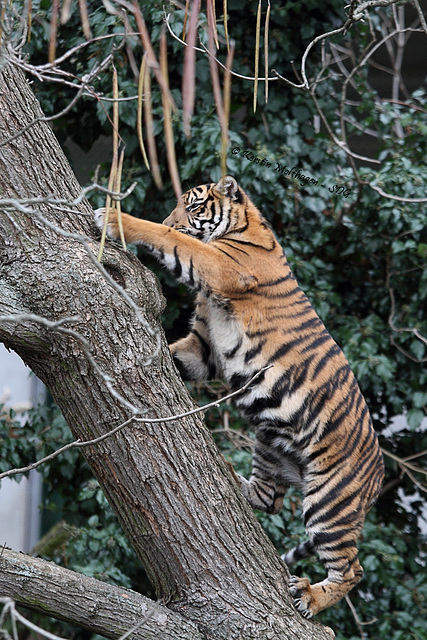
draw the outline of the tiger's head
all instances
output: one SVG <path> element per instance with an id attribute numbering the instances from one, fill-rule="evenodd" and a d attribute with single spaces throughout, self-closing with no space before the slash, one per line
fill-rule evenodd
<path id="1" fill-rule="evenodd" d="M 218 182 L 199 186 L 191 189 L 184 193 L 179 200 L 176 207 L 168 217 L 163 221 L 164 225 L 172 227 L 181 232 L 194 237 L 206 243 L 224 235 L 229 232 L 240 228 L 245 224 L 243 203 L 246 196 L 233 177 L 227 175 Z"/>

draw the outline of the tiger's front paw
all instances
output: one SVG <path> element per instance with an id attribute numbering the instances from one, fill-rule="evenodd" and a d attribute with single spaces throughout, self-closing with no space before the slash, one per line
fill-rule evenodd
<path id="1" fill-rule="evenodd" d="M 112 239 L 117 239 L 119 235 L 119 232 L 116 213 L 110 208 L 108 219 L 107 232 L 107 236 Z M 102 230 L 104 226 L 106 209 L 104 207 L 94 210 L 94 222 L 98 229 Z"/>
<path id="2" fill-rule="evenodd" d="M 309 580 L 306 578 L 300 578 L 296 576 L 290 576 L 289 583 L 289 590 L 294 602 L 294 604 L 298 611 L 306 618 L 310 618 L 313 616 L 313 612 L 311 608 L 312 601 L 311 586 Z"/>

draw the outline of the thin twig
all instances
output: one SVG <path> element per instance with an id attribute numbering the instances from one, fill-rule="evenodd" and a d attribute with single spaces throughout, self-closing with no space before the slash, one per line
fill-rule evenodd
<path id="1" fill-rule="evenodd" d="M 367 185 L 382 196 L 387 198 L 391 200 L 395 200 L 400 202 L 411 203 L 422 203 L 427 202 L 427 198 L 411 198 L 399 196 L 385 192 L 382 188 L 376 185 L 371 182 L 366 182 L 362 181 L 362 183 Z"/>
<path id="2" fill-rule="evenodd" d="M 396 308 L 396 304 L 394 290 L 391 286 L 390 282 L 391 278 L 391 272 L 390 265 L 387 263 L 386 289 L 388 290 L 390 302 L 390 311 L 388 321 L 390 328 L 397 333 L 411 333 L 427 347 L 427 338 L 422 335 L 416 327 L 397 327 L 395 324 Z M 397 344 L 391 336 L 390 340 L 393 345 L 402 353 L 413 361 L 419 363 L 427 362 L 427 357 L 423 358 L 416 358 L 409 353 Z"/>
<path id="3" fill-rule="evenodd" d="M 353 604 L 351 601 L 350 597 L 346 594 L 345 599 L 351 611 L 355 621 L 357 627 L 360 634 L 361 640 L 365 640 L 367 638 L 367 634 L 364 632 L 362 627 L 368 625 L 372 624 L 378 621 L 378 618 L 374 618 L 369 621 L 365 622 L 361 621 Z"/>
<path id="4" fill-rule="evenodd" d="M 414 484 L 422 491 L 427 493 L 427 470 L 420 467 L 416 465 L 411 464 L 407 459 L 400 457 L 388 451 L 383 448 L 381 448 L 382 453 L 396 462 L 401 470 L 403 474 L 406 474 Z M 414 473 L 424 475 L 426 479 L 426 481 L 419 480 L 415 477 Z M 427 452 L 425 452 L 415 455 L 423 455 Z"/>
<path id="5" fill-rule="evenodd" d="M 268 56 L 269 34 L 269 27 L 270 13 L 271 9 L 270 0 L 268 0 L 268 4 L 267 9 L 265 21 L 264 32 L 264 66 L 265 88 L 265 103 L 268 104 Z"/>
<path id="6" fill-rule="evenodd" d="M 419 17 L 420 23 L 424 32 L 427 34 L 427 23 L 425 17 L 425 16 L 418 1 L 419 0 L 412 0 L 412 3 L 416 9 L 417 12 Z"/>

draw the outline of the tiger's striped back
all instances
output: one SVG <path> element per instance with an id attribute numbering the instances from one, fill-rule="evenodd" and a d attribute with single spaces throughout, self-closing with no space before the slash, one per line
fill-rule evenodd
<path id="1" fill-rule="evenodd" d="M 189 335 L 170 346 L 175 363 L 185 379 L 196 380 L 223 377 L 234 391 L 247 384 L 256 373 L 260 374 L 236 397 L 235 404 L 255 429 L 256 437 L 252 474 L 248 480 L 233 473 L 245 497 L 253 507 L 272 514 L 280 511 L 287 486 L 291 484 L 302 490 L 304 519 L 309 541 L 282 557 L 289 563 L 312 551 L 318 554 L 328 573 L 327 579 L 313 586 L 306 578 L 290 577 L 290 590 L 298 609 L 308 617 L 338 601 L 361 579 L 363 572 L 358 560 L 356 543 L 367 512 L 379 494 L 383 479 L 383 462 L 367 406 L 344 354 L 334 341 L 297 283 L 281 247 L 260 213 L 233 178 L 227 177 L 216 184 L 202 185 L 185 193 L 174 210 L 162 225 L 123 215 L 123 223 L 126 239 L 131 242 L 139 242 L 196 293 L 196 306 Z M 110 235 L 118 237 L 117 223 L 110 224 Z"/>

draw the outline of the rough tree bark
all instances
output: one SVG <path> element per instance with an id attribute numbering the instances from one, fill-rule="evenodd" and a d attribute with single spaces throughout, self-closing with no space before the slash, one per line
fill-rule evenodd
<path id="1" fill-rule="evenodd" d="M 55 199 L 72 203 L 81 192 L 28 84 L 18 69 L 8 66 L 0 74 L 0 146 L 0 174 L 0 335 L 7 348 L 14 349 L 49 388 L 76 438 L 92 440 L 133 417 L 131 409 L 114 394 L 119 394 L 146 418 L 167 417 L 194 407 L 172 364 L 159 321 L 163 300 L 156 279 L 130 254 L 109 243 L 103 256 L 104 267 L 116 280 L 106 280 L 89 255 L 96 255 L 98 244 L 89 204 L 84 200 L 75 206 L 52 203 Z M 332 637 L 321 625 L 303 619 L 293 608 L 287 590 L 287 570 L 235 486 L 200 416 L 194 416 L 155 424 L 132 421 L 124 429 L 100 443 L 82 450 L 120 521 L 162 602 L 183 620 L 191 622 L 195 638 L 229 639 L 319 640 Z M 70 584 L 65 578 L 53 603 L 48 591 L 39 593 L 40 611 L 49 609 L 51 615 L 63 617 L 70 596 L 77 602 L 84 594 L 68 589 Z M 17 601 L 21 601 L 19 583 L 9 571 L 8 582 Z M 80 334 L 88 343 L 92 361 L 77 336 L 63 331 L 64 327 Z M 28 314 L 63 323 L 53 328 L 32 318 Z M 38 197 L 46 201 L 17 206 L 11 200 L 26 200 Z M 108 375 L 115 393 L 111 393 L 101 371 Z M 3 317 L 22 314 L 19 323 Z M 79 576 L 83 592 L 89 578 Z M 160 350 L 156 353 L 156 334 L 161 336 Z M 126 297 L 114 286 L 117 280 L 123 287 Z M 156 630 L 155 617 L 151 618 L 152 630 Z M 133 305 L 141 307 L 140 318 Z"/>
<path id="2" fill-rule="evenodd" d="M 132 634 L 133 640 L 158 637 L 162 640 L 204 640 L 205 636 L 200 633 L 194 623 L 187 621 L 180 615 L 134 591 L 102 582 L 66 569 L 50 562 L 3 549 L 0 556 L 0 597 L 8 596 L 27 608 L 81 627 L 112 640 L 116 640 L 131 629 L 135 630 Z"/>

